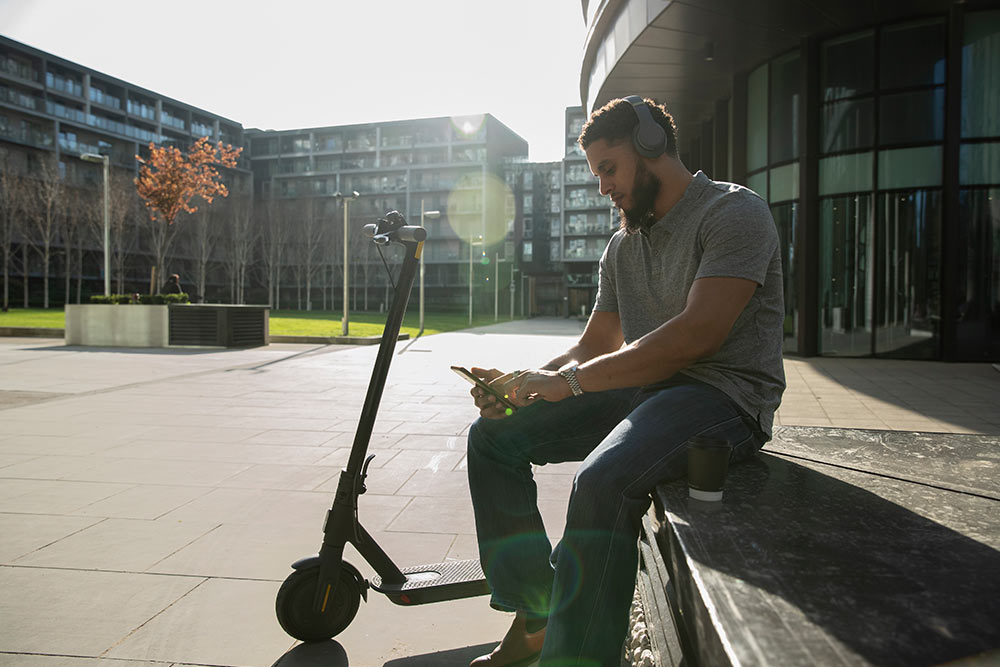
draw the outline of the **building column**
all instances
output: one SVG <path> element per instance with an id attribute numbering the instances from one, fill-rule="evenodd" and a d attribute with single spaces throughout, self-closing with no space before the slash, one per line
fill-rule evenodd
<path id="1" fill-rule="evenodd" d="M 807 37 L 801 43 L 800 89 L 802 93 L 802 100 L 798 110 L 800 155 L 799 160 L 799 201 L 795 232 L 796 246 L 796 299 L 798 306 L 798 349 L 800 355 L 809 357 L 818 355 L 819 325 L 818 279 L 819 267 L 819 236 L 818 167 L 820 148 L 819 88 L 820 60 L 819 40 L 814 37 Z"/>
<path id="2" fill-rule="evenodd" d="M 730 147 L 729 124 L 729 100 L 716 100 L 714 115 L 714 135 L 713 139 L 714 153 L 714 173 L 713 178 L 716 180 L 731 181 L 732 176 L 730 172 L 728 159 Z"/>
<path id="3" fill-rule="evenodd" d="M 747 113 L 748 97 L 747 72 L 739 72 L 733 77 L 732 88 L 732 132 L 730 138 L 732 161 L 732 172 L 730 176 L 733 183 L 746 184 L 747 166 Z"/>
<path id="4" fill-rule="evenodd" d="M 958 358 L 957 341 L 957 298 L 961 276 L 958 275 L 959 245 L 960 237 L 959 172 L 961 133 L 961 108 L 962 54 L 964 35 L 964 4 L 950 4 L 947 27 L 946 88 L 943 169 L 943 210 L 941 236 L 941 359 L 952 362 Z"/>

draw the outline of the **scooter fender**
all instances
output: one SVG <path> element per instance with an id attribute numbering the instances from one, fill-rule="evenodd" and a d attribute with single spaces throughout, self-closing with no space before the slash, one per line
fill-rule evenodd
<path id="1" fill-rule="evenodd" d="M 349 571 L 359 584 L 362 596 L 365 602 L 367 602 L 367 592 L 370 586 L 368 582 L 361 574 L 356 567 L 346 561 L 341 561 L 341 565 Z M 320 556 L 316 554 L 311 556 L 302 558 L 298 560 L 291 565 L 292 569 L 297 570 L 305 570 L 314 567 L 319 568 L 320 564 Z"/>

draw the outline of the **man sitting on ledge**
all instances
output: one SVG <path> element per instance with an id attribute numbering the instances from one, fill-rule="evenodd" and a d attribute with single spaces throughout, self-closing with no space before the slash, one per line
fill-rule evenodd
<path id="1" fill-rule="evenodd" d="M 687 439 L 699 435 L 725 439 L 733 446 L 732 461 L 750 458 L 770 436 L 773 417 L 784 388 L 782 357 L 783 316 L 782 280 L 777 232 L 766 201 L 742 186 L 711 181 L 704 173 L 691 174 L 678 158 L 674 120 L 660 104 L 634 97 L 614 100 L 594 113 L 578 138 L 602 192 L 620 209 L 621 228 L 614 234 L 600 262 L 600 281 L 596 305 L 582 336 L 573 347 L 541 367 L 509 379 L 496 370 L 473 369 L 483 380 L 500 382 L 520 408 L 510 416 L 483 390 L 471 390 L 482 417 L 469 430 L 468 467 L 482 566 L 492 593 L 491 606 L 516 614 L 512 627 L 494 651 L 473 661 L 473 667 L 525 665 L 539 658 L 541 666 L 572 665 L 618 666 L 637 572 L 639 526 L 656 483 L 685 474 Z M 571 494 L 563 537 L 554 553 L 541 523 L 531 465 L 582 460 Z"/>

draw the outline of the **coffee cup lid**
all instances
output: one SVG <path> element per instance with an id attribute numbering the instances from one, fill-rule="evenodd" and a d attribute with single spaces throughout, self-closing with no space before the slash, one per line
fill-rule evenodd
<path id="1" fill-rule="evenodd" d="M 689 487 L 689 497 L 690 497 L 696 500 L 705 501 L 721 501 L 723 497 L 723 491 L 706 491 Z"/>

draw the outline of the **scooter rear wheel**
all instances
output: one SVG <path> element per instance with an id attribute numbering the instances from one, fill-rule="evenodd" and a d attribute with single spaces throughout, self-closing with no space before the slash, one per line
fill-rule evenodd
<path id="1" fill-rule="evenodd" d="M 294 571 L 282 584 L 276 597 L 276 614 L 280 625 L 291 636 L 302 641 L 322 641 L 332 638 L 344 630 L 354 618 L 360 606 L 361 592 L 360 584 L 351 570 L 346 567 L 341 567 L 335 592 L 325 613 L 314 611 L 313 604 L 319 576 L 319 567 L 317 565 Z"/>

